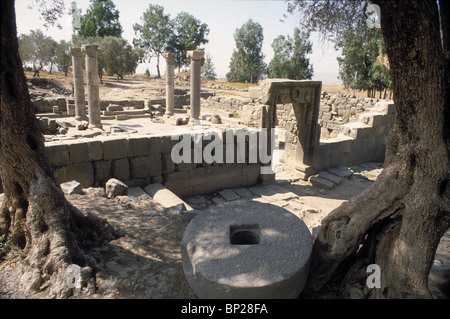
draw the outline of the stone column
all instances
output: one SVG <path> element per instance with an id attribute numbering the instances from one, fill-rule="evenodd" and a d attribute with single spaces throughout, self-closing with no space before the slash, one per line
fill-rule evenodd
<path id="1" fill-rule="evenodd" d="M 165 58 L 166 62 L 166 110 L 165 115 L 168 117 L 174 115 L 174 76 L 175 58 L 175 54 L 170 52 L 166 53 L 164 53 L 163 57 Z"/>
<path id="2" fill-rule="evenodd" d="M 99 50 L 99 46 L 95 45 L 82 45 L 82 52 L 86 52 L 86 77 L 88 101 L 89 128 L 102 128 L 100 116 L 100 106 L 99 87 L 98 66 L 97 57 Z"/>
<path id="3" fill-rule="evenodd" d="M 204 51 L 199 49 L 194 50 L 187 52 L 187 57 L 191 59 L 190 77 L 191 85 L 190 99 L 191 117 L 191 121 L 199 120 L 200 116 L 200 101 L 201 79 L 201 62 L 204 55 Z"/>
<path id="4" fill-rule="evenodd" d="M 88 119 L 86 115 L 85 95 L 83 75 L 83 63 L 82 65 L 83 54 L 80 47 L 72 47 L 71 49 L 73 70 L 74 84 L 75 111 L 75 119 L 79 121 L 87 121 Z"/>

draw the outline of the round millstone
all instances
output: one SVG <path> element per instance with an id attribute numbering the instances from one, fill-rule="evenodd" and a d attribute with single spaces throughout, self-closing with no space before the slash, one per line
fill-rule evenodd
<path id="1" fill-rule="evenodd" d="M 305 223 L 295 215 L 282 208 L 268 204 L 254 201 L 239 200 L 217 206 L 199 215 L 192 220 L 186 229 L 181 243 L 182 265 L 187 281 L 199 298 L 272 298 L 295 298 L 302 292 L 307 279 L 312 248 L 312 237 Z"/>

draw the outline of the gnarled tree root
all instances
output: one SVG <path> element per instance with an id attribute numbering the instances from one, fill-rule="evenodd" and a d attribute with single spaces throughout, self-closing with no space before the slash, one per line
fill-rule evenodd
<path id="1" fill-rule="evenodd" d="M 95 259 L 86 254 L 87 250 L 117 237 L 113 228 L 104 220 L 90 214 L 84 215 L 70 204 L 65 198 L 61 190 L 55 183 L 52 178 L 40 173 L 37 178 L 31 183 L 28 197 L 24 199 L 17 196 L 6 197 L 2 205 L 1 216 L 2 233 L 6 230 L 7 245 L 22 248 L 20 265 L 22 274 L 20 280 L 21 290 L 30 295 L 45 291 L 45 296 L 60 298 L 66 298 L 83 290 L 95 290 L 93 277 L 96 265 Z M 68 267 L 74 263 L 80 272 L 73 275 Z M 77 284 L 71 284 L 72 275 L 79 276 Z M 73 288 L 82 288 L 77 290 Z"/>

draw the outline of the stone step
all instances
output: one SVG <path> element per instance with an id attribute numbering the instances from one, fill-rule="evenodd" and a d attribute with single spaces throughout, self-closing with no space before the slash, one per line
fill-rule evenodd
<path id="1" fill-rule="evenodd" d="M 265 200 L 269 202 L 274 201 L 286 200 L 298 197 L 295 193 L 291 192 L 284 188 L 275 184 L 267 184 L 267 185 L 251 187 L 250 186 L 249 191 L 264 198 Z"/>
<path id="2" fill-rule="evenodd" d="M 309 179 L 309 180 L 314 187 L 322 188 L 324 189 L 331 190 L 334 188 L 335 184 L 332 182 L 326 179 L 316 176 L 311 176 Z"/>
<path id="3" fill-rule="evenodd" d="M 219 191 L 219 195 L 228 202 L 240 199 L 240 196 L 236 194 L 233 190 L 229 189 L 225 189 L 221 191 Z"/>
<path id="4" fill-rule="evenodd" d="M 339 167 L 336 167 L 328 169 L 328 172 L 332 174 L 336 175 L 342 178 L 347 178 L 349 177 L 354 173 L 346 167 L 342 166 L 337 166 Z"/>
<path id="5" fill-rule="evenodd" d="M 318 175 L 319 177 L 330 181 L 337 185 L 341 184 L 342 180 L 342 178 L 336 175 L 332 174 L 331 173 L 322 171 L 318 173 Z"/>

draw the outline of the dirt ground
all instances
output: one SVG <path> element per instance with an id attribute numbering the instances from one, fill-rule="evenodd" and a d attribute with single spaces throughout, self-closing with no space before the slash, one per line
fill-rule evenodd
<path id="1" fill-rule="evenodd" d="M 103 189 L 87 189 L 83 195 L 67 195 L 68 200 L 82 212 L 90 212 L 108 220 L 110 224 L 120 230 L 121 237 L 89 252 L 98 265 L 95 274 L 95 291 L 84 290 L 74 298 L 104 299 L 121 298 L 191 299 L 197 298 L 185 279 L 181 264 L 180 242 L 188 222 L 172 216 L 169 211 L 158 204 L 149 196 L 134 197 L 124 196 L 113 199 L 107 199 Z M 353 171 L 352 177 L 346 178 L 332 190 L 325 190 L 314 187 L 308 182 L 297 178 L 289 172 L 283 171 L 278 174 L 276 185 L 293 195 L 284 197 L 278 200 L 255 193 L 255 189 L 249 188 L 252 196 L 244 200 L 257 200 L 281 206 L 302 218 L 313 234 L 317 233 L 320 221 L 339 205 L 367 189 L 375 180 L 382 170 L 382 163 L 369 163 L 349 168 Z M 122 82 L 112 78 L 105 78 L 105 82 L 100 89 L 101 99 L 145 99 L 164 96 L 164 79 L 148 79 L 141 76 L 125 78 Z M 12 251 L 5 259 L 0 261 L 0 298 L 49 298 L 48 292 L 44 291 L 29 296 L 21 290 L 18 284 L 20 276 L 17 265 L 18 261 L 18 251 Z M 185 199 L 194 209 L 204 212 L 211 206 L 219 204 L 224 200 L 216 193 L 205 196 L 196 196 Z M 71 92 L 71 77 L 55 76 L 48 76 L 63 88 Z M 447 238 L 441 249 L 445 263 L 450 259 L 449 232 Z M 52 96 L 59 96 L 47 88 L 34 87 L 31 92 L 42 92 Z M 187 82 L 180 80 L 175 87 L 189 90 Z M 233 90 L 215 89 L 217 94 L 233 94 Z M 438 298 L 444 297 L 438 290 L 433 288 Z"/>
<path id="2" fill-rule="evenodd" d="M 68 195 L 68 200 L 82 212 L 89 212 L 106 219 L 113 226 L 121 232 L 121 237 L 89 252 L 95 259 L 98 264 L 95 279 L 96 291 L 84 291 L 75 298 L 103 299 L 118 298 L 141 298 L 188 299 L 196 297 L 184 277 L 181 265 L 180 244 L 184 230 L 189 223 L 173 217 L 150 197 L 145 195 L 140 197 L 122 196 L 115 199 L 107 199 L 103 189 L 84 189 L 85 195 Z M 285 177 L 280 176 L 278 183 L 283 189 L 296 195 L 277 201 L 252 193 L 253 197 L 246 200 L 257 200 L 281 206 L 302 218 L 312 231 L 320 224 L 320 220 L 341 203 L 370 186 L 373 181 L 365 176 L 373 179 L 382 169 L 367 168 L 359 167 L 360 171 L 330 192 L 310 186 L 309 182 L 298 180 L 290 181 Z M 46 291 L 32 295 L 28 295 L 21 291 L 18 282 L 20 275 L 15 266 L 18 261 L 17 252 L 13 251 L 0 265 L 0 298 L 49 298 Z M 204 212 L 210 207 L 220 203 L 220 197 L 217 193 L 204 196 L 195 196 L 186 200 L 193 208 Z"/>

